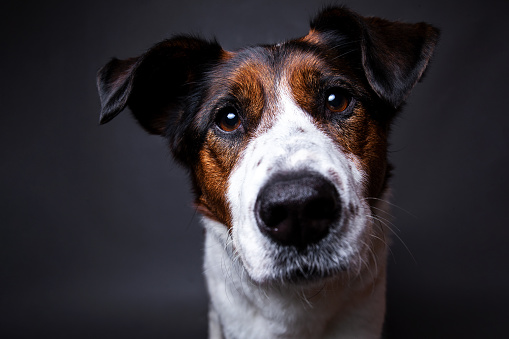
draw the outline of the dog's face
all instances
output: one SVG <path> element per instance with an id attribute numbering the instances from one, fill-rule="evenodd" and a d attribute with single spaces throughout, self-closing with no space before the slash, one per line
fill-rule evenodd
<path id="1" fill-rule="evenodd" d="M 305 37 L 276 45 L 251 47 L 232 52 L 223 51 L 217 43 L 181 36 L 160 43 L 140 57 L 122 61 L 114 59 L 100 71 L 98 79 L 103 107 L 102 122 L 109 121 L 128 105 L 142 126 L 150 132 L 165 136 L 176 159 L 190 171 L 198 209 L 210 220 L 207 231 L 214 233 L 233 249 L 232 255 L 238 256 L 251 278 L 258 283 L 309 281 L 336 275 L 342 272 L 359 272 L 379 246 L 384 246 L 384 227 L 375 223 L 375 205 L 385 192 L 389 171 L 386 157 L 387 137 L 391 120 L 426 67 L 437 39 L 437 31 L 429 25 L 393 23 L 375 18 L 364 18 L 344 9 L 332 8 L 321 13 L 311 24 L 311 30 Z M 220 237 L 226 229 L 232 241 Z"/>
<path id="2" fill-rule="evenodd" d="M 211 212 L 211 216 L 230 229 L 234 247 L 250 277 L 259 282 L 321 278 L 346 269 L 357 269 L 371 241 L 370 234 L 379 234 L 379 229 L 372 229 L 368 197 L 378 197 L 382 192 L 387 173 L 385 154 L 388 119 L 376 117 L 377 112 L 370 111 L 369 85 L 348 61 L 337 57 L 351 50 L 344 40 L 331 54 L 329 46 L 306 42 L 307 38 L 275 46 L 249 48 L 232 54 L 209 75 L 211 85 L 206 99 L 207 107 L 200 113 L 209 121 L 198 163 L 200 173 L 195 180 L 204 192 L 199 205 Z"/>

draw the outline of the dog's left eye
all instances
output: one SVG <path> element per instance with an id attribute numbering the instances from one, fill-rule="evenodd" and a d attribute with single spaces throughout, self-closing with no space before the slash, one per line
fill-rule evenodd
<path id="1" fill-rule="evenodd" d="M 326 92 L 326 106 L 328 110 L 335 113 L 339 113 L 344 111 L 348 108 L 350 101 L 350 97 L 346 95 L 344 91 L 338 88 L 332 88 Z"/>
<path id="2" fill-rule="evenodd" d="M 222 130 L 226 132 L 232 132 L 239 128 L 241 124 L 241 121 L 238 113 L 236 109 L 232 107 L 225 107 L 219 111 L 216 121 L 217 126 Z"/>

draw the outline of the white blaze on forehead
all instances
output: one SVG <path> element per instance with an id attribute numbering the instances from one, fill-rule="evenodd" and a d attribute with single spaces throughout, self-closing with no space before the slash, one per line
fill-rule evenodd
<path id="1" fill-rule="evenodd" d="M 258 229 L 255 216 L 255 203 L 260 190 L 273 174 L 280 172 L 299 171 L 303 170 L 318 173 L 329 179 L 335 186 L 341 197 L 343 208 L 351 204 L 359 205 L 362 172 L 356 167 L 359 162 L 351 155 L 346 155 L 338 144 L 316 126 L 312 117 L 295 103 L 288 87 L 280 86 L 277 107 L 272 126 L 252 140 L 245 149 L 230 176 L 228 188 L 228 198 L 232 211 L 232 231 L 233 243 L 250 275 L 254 280 L 263 280 L 273 269 L 273 256 L 271 242 Z M 351 237 L 359 230 L 349 228 L 348 232 L 352 232 Z"/>

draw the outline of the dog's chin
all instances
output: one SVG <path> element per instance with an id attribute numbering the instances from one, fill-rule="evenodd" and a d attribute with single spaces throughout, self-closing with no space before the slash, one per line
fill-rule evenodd
<path id="1" fill-rule="evenodd" d="M 263 273 L 253 274 L 247 269 L 248 274 L 254 282 L 260 285 L 268 285 L 275 286 L 280 285 L 302 287 L 312 287 L 333 280 L 343 279 L 344 276 L 349 277 L 353 267 L 353 258 L 346 256 L 342 256 L 337 252 L 333 254 L 317 246 L 311 246 L 304 250 L 288 247 L 277 248 L 274 254 L 272 262 L 269 269 L 263 270 Z"/>
<path id="2" fill-rule="evenodd" d="M 307 287 L 311 287 L 322 284 L 331 280 L 335 280 L 340 278 L 347 270 L 347 266 L 338 266 L 340 267 L 328 268 L 327 270 L 323 270 L 317 269 L 313 267 L 304 267 L 287 272 L 283 275 L 279 281 L 286 285 L 301 286 Z"/>
<path id="3" fill-rule="evenodd" d="M 322 285 L 330 281 L 342 279 L 345 274 L 346 274 L 347 270 L 346 266 L 331 268 L 323 270 L 312 267 L 301 267 L 293 269 L 284 268 L 284 271 L 269 275 L 261 278 L 253 279 L 258 286 L 280 286 L 310 288 Z"/>

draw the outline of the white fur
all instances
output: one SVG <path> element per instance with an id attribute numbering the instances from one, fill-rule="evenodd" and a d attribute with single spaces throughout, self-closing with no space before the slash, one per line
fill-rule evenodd
<path id="1" fill-rule="evenodd" d="M 283 87 L 277 114 L 277 118 L 272 127 L 249 144 L 229 179 L 228 198 L 231 210 L 233 229 L 232 234 L 233 242 L 250 277 L 260 283 L 270 281 L 274 265 L 271 241 L 259 231 L 253 211 L 258 193 L 267 180 L 275 173 L 285 171 L 312 170 L 332 180 L 341 178 L 333 183 L 341 196 L 343 211 L 342 215 L 348 215 L 346 209 L 351 203 L 360 208 L 359 212 L 346 224 L 343 217 L 339 222 L 343 226 L 341 239 L 335 239 L 339 242 L 347 240 L 343 246 L 338 245 L 336 254 L 340 260 L 355 260 L 355 255 L 361 251 L 357 239 L 361 237 L 369 210 L 368 204 L 361 197 L 361 192 L 363 173 L 354 165 L 360 162 L 351 155 L 347 157 L 335 143 L 315 126 L 310 116 L 294 103 L 287 91 Z M 298 132 L 299 128 L 305 132 Z"/>
<path id="2" fill-rule="evenodd" d="M 207 229 L 205 248 L 205 274 L 211 301 L 209 319 L 209 338 L 214 339 L 224 338 L 261 339 L 284 338 L 302 339 L 315 338 L 378 338 L 382 327 L 385 308 L 385 269 L 380 271 L 376 276 L 367 275 L 344 285 L 337 281 L 331 280 L 321 285 L 310 287 L 268 285 L 264 286 L 256 284 L 249 276 L 241 262 L 235 258 L 232 243 L 227 241 L 229 233 L 224 226 L 204 217 L 204 223 Z M 383 266 L 384 252 L 380 254 L 380 262 Z M 370 285 L 364 286 L 369 281 Z M 365 294 L 364 298 L 358 297 Z"/>
<path id="3" fill-rule="evenodd" d="M 385 305 L 385 270 L 386 248 L 383 238 L 378 246 L 373 246 L 373 235 L 378 234 L 377 238 L 384 237 L 374 226 L 374 219 L 368 203 L 362 196 L 364 174 L 356 157 L 343 151 L 336 143 L 317 127 L 310 116 L 295 104 L 286 86 L 280 85 L 274 123 L 252 140 L 241 155 L 228 181 L 228 201 L 231 209 L 232 223 L 231 235 L 224 225 L 206 218 L 205 273 L 211 298 L 210 333 L 211 338 L 284 338 L 378 338 L 381 330 Z M 336 225 L 332 226 L 326 244 L 327 255 L 319 256 L 325 268 L 339 269 L 342 264 L 346 270 L 315 284 L 293 284 L 284 280 L 281 267 L 285 263 L 277 256 L 281 248 L 260 232 L 255 220 L 254 207 L 259 191 L 275 172 L 309 170 L 328 178 L 335 185 L 342 202 L 342 216 Z M 306 264 L 311 258 L 296 258 L 296 262 Z"/>

